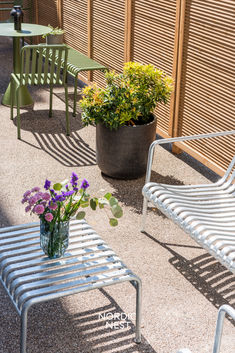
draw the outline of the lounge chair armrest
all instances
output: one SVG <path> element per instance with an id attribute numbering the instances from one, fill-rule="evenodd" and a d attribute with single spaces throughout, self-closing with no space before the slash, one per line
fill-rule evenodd
<path id="1" fill-rule="evenodd" d="M 176 137 L 163 139 L 159 140 L 155 140 L 150 146 L 148 156 L 146 179 L 145 183 L 147 183 L 150 181 L 152 165 L 154 150 L 157 145 L 171 143 L 184 141 L 195 140 L 206 138 L 210 138 L 235 134 L 235 130 L 231 130 L 229 131 L 216 132 L 212 133 L 195 135 L 187 136 Z"/>

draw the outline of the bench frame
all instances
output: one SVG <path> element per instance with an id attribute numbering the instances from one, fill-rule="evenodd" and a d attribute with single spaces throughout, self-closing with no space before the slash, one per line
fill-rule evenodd
<path id="1" fill-rule="evenodd" d="M 210 214 L 203 211 L 201 211 L 206 213 L 200 217 L 206 221 L 201 222 L 195 217 L 193 218 L 194 224 L 200 225 L 200 230 L 195 230 L 191 224 L 192 216 L 190 220 L 190 212 L 187 213 L 187 217 L 182 220 L 179 216 L 180 210 L 178 213 L 173 211 L 169 205 L 173 204 L 171 196 L 171 191 L 166 190 L 168 186 L 164 184 L 150 183 L 152 164 L 155 147 L 158 145 L 170 143 L 208 138 L 231 135 L 235 134 L 235 130 L 227 131 L 205 134 L 179 137 L 157 140 L 152 143 L 149 150 L 145 185 L 142 192 L 144 197 L 142 217 L 142 225 L 141 232 L 145 231 L 148 202 L 161 210 L 167 217 L 172 219 L 177 224 L 204 248 L 213 256 L 231 271 L 235 273 L 235 268 L 234 264 L 235 258 L 235 227 L 232 223 L 228 238 L 232 239 L 226 247 L 227 240 L 222 239 L 222 241 L 225 245 L 224 249 L 221 251 L 214 246 L 208 245 L 206 235 L 213 235 L 213 229 L 216 229 L 217 235 L 220 231 L 222 233 L 223 227 L 218 225 L 217 221 L 210 218 Z M 185 203 L 185 200 L 189 200 L 191 194 L 197 190 L 201 191 L 203 187 L 206 188 L 211 186 L 211 184 L 206 185 L 186 186 L 170 186 L 176 195 L 178 191 L 177 207 L 180 208 L 180 202 Z M 227 195 L 226 192 L 234 188 L 232 183 L 235 176 L 235 171 L 232 172 L 235 162 L 235 157 L 234 157 L 223 177 L 216 183 L 212 184 L 212 187 L 221 188 L 222 192 Z M 186 197 L 180 192 L 180 188 L 184 188 L 188 194 Z M 188 203 L 196 202 L 192 198 Z M 211 201 L 209 196 L 207 198 L 207 202 Z M 185 214 L 188 207 L 184 207 Z M 232 252 L 228 257 L 227 254 L 232 250 Z M 200 206 L 199 201 L 196 207 Z M 209 195 L 212 191 L 212 189 L 210 189 Z M 154 187 L 157 192 L 153 191 Z M 184 202 L 180 201 L 182 198 Z M 164 207 L 162 199 L 164 201 Z"/>

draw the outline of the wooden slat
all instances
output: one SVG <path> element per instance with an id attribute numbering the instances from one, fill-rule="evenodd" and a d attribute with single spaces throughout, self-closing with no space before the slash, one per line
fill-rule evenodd
<path id="1" fill-rule="evenodd" d="M 93 3 L 93 58 L 97 61 L 113 70 L 113 69 L 119 72 L 122 71 L 123 64 L 125 59 L 124 57 L 125 51 L 125 0 L 95 0 Z M 93 78 L 100 86 L 104 85 L 103 73 L 94 72 Z"/>
<path id="2" fill-rule="evenodd" d="M 235 52 L 234 25 L 235 2 L 224 0 L 219 1 L 211 0 L 206 2 L 202 0 L 195 0 L 192 2 L 187 1 L 185 16 L 185 24 L 182 67 L 182 77 L 178 93 L 179 107 L 179 135 L 188 135 L 213 132 L 233 129 L 235 125 L 234 121 L 235 111 L 235 76 L 234 78 L 235 66 L 234 56 Z M 235 139 L 231 138 L 221 139 L 212 139 L 201 142 L 197 141 L 190 142 L 178 145 L 220 174 L 225 170 L 235 152 Z"/>

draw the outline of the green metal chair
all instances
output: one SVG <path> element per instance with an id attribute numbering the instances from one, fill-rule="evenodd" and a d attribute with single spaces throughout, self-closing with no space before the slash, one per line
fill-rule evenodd
<path id="1" fill-rule="evenodd" d="M 13 119 L 13 104 L 14 90 L 16 93 L 17 121 L 17 135 L 19 140 L 21 138 L 20 123 L 20 106 L 19 91 L 21 87 L 29 85 L 50 85 L 50 100 L 49 117 L 52 117 L 52 103 L 53 85 L 60 85 L 64 86 L 65 92 L 66 118 L 66 132 L 68 136 L 70 133 L 70 124 L 68 110 L 68 90 L 66 81 L 67 69 L 67 64 L 68 50 L 67 46 L 63 44 L 64 45 L 32 45 L 26 46 L 21 49 L 21 68 L 19 74 L 11 73 L 11 90 L 10 94 L 11 102 L 11 119 Z M 55 65 L 55 56 L 57 60 Z M 63 71 L 62 68 L 62 61 L 63 63 Z"/>

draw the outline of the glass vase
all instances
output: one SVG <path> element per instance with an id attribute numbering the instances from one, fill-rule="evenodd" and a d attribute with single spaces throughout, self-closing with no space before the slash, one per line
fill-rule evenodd
<path id="1" fill-rule="evenodd" d="M 43 251 L 48 257 L 52 259 L 55 258 L 59 258 L 63 256 L 69 244 L 69 221 L 65 222 L 62 222 L 51 224 L 50 223 L 41 221 L 40 224 L 40 245 Z"/>

